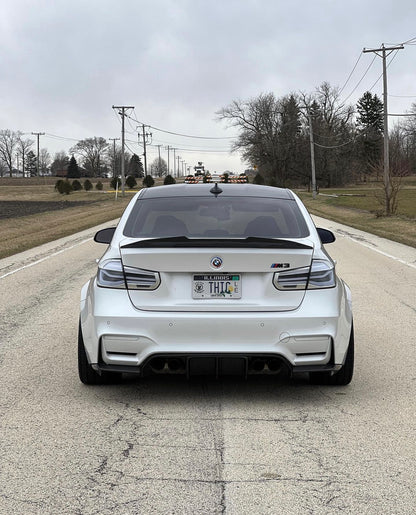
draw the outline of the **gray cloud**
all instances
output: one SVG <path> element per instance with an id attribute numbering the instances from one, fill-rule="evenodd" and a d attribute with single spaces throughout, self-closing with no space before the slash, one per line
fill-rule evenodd
<path id="1" fill-rule="evenodd" d="M 227 0 L 220 2 L 180 0 L 133 1 L 85 0 L 28 1 L 16 0 L 5 7 L 0 24 L 0 93 L 2 101 L 0 128 L 44 132 L 77 139 L 93 136 L 113 137 L 119 135 L 120 125 L 110 106 L 114 104 L 135 105 L 135 117 L 141 121 L 171 131 L 189 134 L 225 137 L 235 135 L 234 131 L 215 121 L 215 112 L 236 98 L 247 98 L 271 90 L 278 96 L 301 90 L 309 92 L 325 80 L 340 86 L 344 83 L 364 46 L 375 47 L 383 43 L 397 43 L 415 36 L 414 22 L 416 10 L 413 0 L 392 2 L 381 0 L 340 2 L 327 0 L 295 0 L 290 2 L 278 0 Z M 395 59 L 389 70 L 389 92 L 396 95 L 416 95 L 415 46 L 407 46 Z M 190 165 L 200 159 L 210 164 L 210 168 L 243 170 L 244 166 L 236 156 L 181 152 Z M 227 149 L 228 140 L 206 141 L 185 139 L 154 132 L 155 142 L 191 148 Z M 348 101 L 354 103 L 377 79 L 382 70 L 379 59 Z M 372 57 L 368 53 L 362 57 L 355 73 L 344 92 L 347 97 L 362 76 Z M 74 142 L 43 137 L 42 144 L 53 152 L 70 147 Z M 415 99 L 391 96 L 390 112 L 403 112 Z M 135 141 L 135 122 L 130 122 L 128 139 Z M 373 91 L 381 94 L 381 80 Z"/>

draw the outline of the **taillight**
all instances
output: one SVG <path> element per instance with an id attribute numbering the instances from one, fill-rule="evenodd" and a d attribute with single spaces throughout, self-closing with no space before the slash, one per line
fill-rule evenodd
<path id="1" fill-rule="evenodd" d="M 280 290 L 294 290 L 317 289 L 331 288 L 336 286 L 334 266 L 330 262 L 317 260 L 313 260 L 311 267 L 304 267 L 287 271 L 275 273 L 273 279 L 273 283 L 276 288 Z"/>
<path id="2" fill-rule="evenodd" d="M 333 264 L 327 261 L 313 260 L 308 284 L 307 289 L 315 289 L 330 288 L 335 287 L 336 283 L 335 276 L 335 272 Z"/>
<path id="3" fill-rule="evenodd" d="M 160 282 L 160 277 L 158 272 L 149 271 L 132 267 L 124 267 L 124 269 L 127 287 L 128 289 L 141 290 L 154 290 L 159 286 Z"/>
<path id="4" fill-rule="evenodd" d="M 97 274 L 97 286 L 108 288 L 123 289 L 140 290 L 154 290 L 160 285 L 160 278 L 159 273 L 132 267 L 123 267 L 121 260 L 115 259 L 106 262 L 101 266 L 99 268 Z"/>

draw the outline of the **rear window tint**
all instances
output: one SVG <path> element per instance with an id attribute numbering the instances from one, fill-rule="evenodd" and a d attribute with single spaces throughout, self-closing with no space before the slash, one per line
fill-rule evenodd
<path id="1" fill-rule="evenodd" d="M 137 238 L 184 236 L 191 238 L 244 238 L 252 236 L 274 238 L 300 238 L 309 236 L 309 231 L 303 216 L 294 200 L 251 197 L 237 197 L 213 196 L 208 198 L 198 197 L 183 197 L 138 199 L 128 219 L 123 232 L 125 236 Z"/>

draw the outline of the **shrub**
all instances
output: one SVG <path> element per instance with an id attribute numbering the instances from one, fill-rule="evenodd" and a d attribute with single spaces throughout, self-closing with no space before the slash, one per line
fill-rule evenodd
<path id="1" fill-rule="evenodd" d="M 175 184 L 176 182 L 175 178 L 173 177 L 170 174 L 166 176 L 164 180 L 164 185 Z"/>
<path id="2" fill-rule="evenodd" d="M 85 191 L 90 191 L 93 187 L 93 186 L 90 180 L 88 179 L 87 178 L 84 182 L 84 187 Z"/>
<path id="3" fill-rule="evenodd" d="M 253 183 L 256 184 L 260 185 L 264 185 L 265 181 L 264 177 L 258 172 L 253 179 Z"/>
<path id="4" fill-rule="evenodd" d="M 56 181 L 54 189 L 59 192 L 60 192 L 61 183 L 64 182 L 62 179 L 60 179 Z"/>
<path id="5" fill-rule="evenodd" d="M 64 194 L 69 195 L 70 193 L 73 189 L 72 185 L 66 180 L 61 180 L 60 182 L 59 180 L 56 186 L 60 194 Z"/>
<path id="6" fill-rule="evenodd" d="M 222 177 L 222 178 L 221 182 L 226 183 L 230 182 L 229 181 L 229 175 L 228 173 L 224 173 Z"/>
<path id="7" fill-rule="evenodd" d="M 209 174 L 205 174 L 207 175 L 204 175 L 203 179 L 203 183 L 210 183 L 211 181 L 211 175 Z"/>
<path id="8" fill-rule="evenodd" d="M 103 185 L 101 181 L 99 181 L 95 184 L 97 185 L 95 186 L 98 191 L 102 191 L 103 189 Z"/>
<path id="9" fill-rule="evenodd" d="M 133 175 L 129 175 L 126 179 L 126 184 L 130 190 L 131 189 L 134 188 L 137 184 L 135 177 Z"/>
<path id="10" fill-rule="evenodd" d="M 143 186 L 147 187 L 151 187 L 153 186 L 155 182 L 152 176 L 150 175 L 146 175 L 143 180 Z"/>
<path id="11" fill-rule="evenodd" d="M 76 178 L 73 182 L 72 180 L 72 189 L 75 191 L 79 191 L 83 189 L 82 184 Z"/>
<path id="12" fill-rule="evenodd" d="M 120 189 L 121 185 L 121 179 L 118 177 L 113 177 L 110 183 L 111 188 L 115 190 L 118 189 Z"/>

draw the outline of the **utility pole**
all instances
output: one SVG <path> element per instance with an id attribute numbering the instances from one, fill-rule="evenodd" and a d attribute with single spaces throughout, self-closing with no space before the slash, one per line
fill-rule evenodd
<path id="1" fill-rule="evenodd" d="M 115 163 L 116 147 L 116 141 L 120 140 L 120 138 L 109 138 L 108 137 L 109 141 L 113 141 L 113 178 L 116 178 L 116 167 Z"/>
<path id="2" fill-rule="evenodd" d="M 179 177 L 180 176 L 179 165 L 180 156 L 177 156 L 177 177 Z"/>
<path id="3" fill-rule="evenodd" d="M 363 53 L 367 53 L 372 52 L 382 58 L 383 68 L 383 103 L 384 107 L 383 118 L 383 127 L 384 135 L 383 133 L 384 149 L 384 178 L 385 200 L 386 216 L 390 215 L 391 211 L 391 184 L 389 166 L 389 144 L 388 121 L 387 90 L 387 74 L 386 57 L 391 54 L 391 51 L 403 49 L 403 45 L 389 47 L 385 47 L 382 43 L 381 48 L 375 49 L 363 49 Z"/>
<path id="4" fill-rule="evenodd" d="M 312 176 L 312 198 L 315 199 L 317 194 L 316 187 L 316 177 L 315 162 L 314 143 L 313 130 L 312 121 L 312 117 L 308 108 L 309 131 L 310 141 L 311 166 Z"/>
<path id="5" fill-rule="evenodd" d="M 168 146 L 164 148 L 167 149 L 168 153 L 167 166 L 167 174 L 170 175 L 170 168 L 169 170 L 170 163 L 169 158 L 170 160 L 170 150 L 171 148 L 168 144 Z"/>
<path id="6" fill-rule="evenodd" d="M 143 123 L 142 126 L 142 132 L 143 144 L 144 152 L 143 154 L 144 158 L 144 162 L 145 176 L 147 176 L 147 159 L 146 144 L 150 144 L 152 133 L 147 133 L 146 131 L 146 127 Z M 140 138 L 139 134 L 137 138 Z M 149 141 L 147 141 L 147 138 L 149 138 Z"/>
<path id="7" fill-rule="evenodd" d="M 46 134 L 43 132 L 32 132 L 32 136 L 33 135 L 37 136 L 37 172 L 40 177 L 39 157 L 39 140 L 40 136 Z"/>
<path id="8" fill-rule="evenodd" d="M 122 143 L 121 156 L 121 177 L 122 195 L 124 198 L 125 194 L 125 159 L 124 155 L 125 141 L 125 115 L 126 117 L 125 111 L 128 109 L 134 109 L 134 106 L 117 106 L 113 105 L 112 108 L 115 109 L 120 109 L 119 114 L 121 115 L 122 119 L 121 139 Z"/>
<path id="9" fill-rule="evenodd" d="M 160 147 L 163 145 L 159 144 L 155 146 L 159 147 L 158 148 L 158 172 L 159 178 L 161 175 L 161 164 Z"/>
<path id="10" fill-rule="evenodd" d="M 172 176 L 176 177 L 176 150 L 178 149 L 174 148 L 173 147 L 174 159 L 174 169 L 173 173 L 174 175 Z"/>

